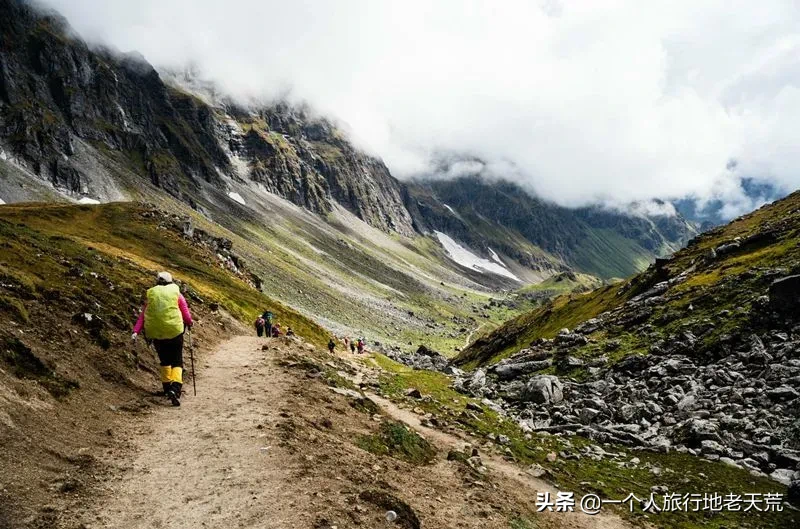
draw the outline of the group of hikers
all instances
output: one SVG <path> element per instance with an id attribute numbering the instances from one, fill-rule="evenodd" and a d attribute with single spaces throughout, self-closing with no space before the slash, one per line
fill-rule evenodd
<path id="1" fill-rule="evenodd" d="M 258 337 L 279 337 L 283 335 L 280 324 L 273 322 L 275 316 L 271 311 L 267 310 L 257 317 L 254 323 L 255 330 Z M 351 341 L 348 336 L 343 339 L 346 348 L 350 348 L 352 354 L 358 351 L 359 355 L 365 352 L 366 342 L 363 337 L 358 338 L 355 342 Z M 328 348 L 331 353 L 335 351 L 336 343 L 334 337 L 330 337 L 328 344 Z M 294 336 L 293 328 L 287 327 L 286 336 Z"/>
<path id="2" fill-rule="evenodd" d="M 358 351 L 359 354 L 363 354 L 365 350 L 366 346 L 366 340 L 362 337 L 358 338 L 356 342 L 352 341 L 348 336 L 343 339 L 345 347 L 350 349 L 351 353 Z M 333 337 L 329 340 L 328 346 L 329 352 L 333 353 L 335 349 L 336 343 Z"/>
<path id="3" fill-rule="evenodd" d="M 145 300 L 133 329 L 132 339 L 135 343 L 139 335 L 143 333 L 146 340 L 154 347 L 159 359 L 163 395 L 169 399 L 173 406 L 180 406 L 183 381 L 183 350 L 185 333 L 192 328 L 194 321 L 185 298 L 169 272 L 163 271 L 157 274 L 155 285 L 146 291 Z M 284 335 L 280 325 L 274 322 L 274 315 L 268 309 L 255 320 L 255 328 L 258 337 L 279 337 Z M 349 337 L 344 337 L 344 346 L 354 353 L 364 354 L 366 342 L 363 336 L 352 342 Z M 331 337 L 328 344 L 329 351 L 333 354 L 337 342 Z M 288 327 L 285 336 L 294 336 L 293 328 Z"/>
<path id="4" fill-rule="evenodd" d="M 273 323 L 274 316 L 272 312 L 267 310 L 261 315 L 257 317 L 254 324 L 256 331 L 258 337 L 279 337 L 284 334 L 279 323 Z M 294 333 L 291 327 L 288 327 L 286 331 L 286 336 L 293 336 Z"/>

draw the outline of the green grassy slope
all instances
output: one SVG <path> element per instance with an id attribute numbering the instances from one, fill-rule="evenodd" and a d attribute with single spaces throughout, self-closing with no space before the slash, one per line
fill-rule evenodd
<path id="1" fill-rule="evenodd" d="M 525 347 L 538 338 L 552 338 L 563 328 L 571 328 L 606 311 L 614 309 L 660 282 L 676 278 L 684 273 L 687 277 L 670 288 L 664 302 L 655 306 L 649 320 L 655 324 L 653 331 L 664 336 L 678 331 L 689 323 L 707 320 L 714 322 L 715 329 L 704 337 L 701 347 L 711 347 L 730 329 L 744 324 L 753 325 L 749 317 L 758 297 L 765 294 L 778 269 L 784 274 L 800 272 L 800 191 L 738 219 L 727 225 L 698 236 L 684 249 L 676 253 L 673 258 L 659 266 L 653 266 L 627 281 L 604 287 L 586 294 L 562 296 L 535 310 L 517 317 L 487 336 L 480 338 L 458 356 L 458 363 L 472 367 L 495 362 Z M 646 338 L 638 333 L 621 331 L 613 338 L 625 344 L 624 352 L 644 352 L 654 336 Z M 711 259 L 707 257 L 712 250 L 739 239 L 740 247 Z M 596 343 L 604 342 L 607 336 L 595 336 Z"/>
<path id="2" fill-rule="evenodd" d="M 6 310 L 35 301 L 82 306 L 122 329 L 130 326 L 145 289 L 152 285 L 154 272 L 166 268 L 198 294 L 194 302 L 217 303 L 246 325 L 268 306 L 276 314 L 276 318 L 319 345 L 326 341 L 323 329 L 304 316 L 254 289 L 219 266 L 210 252 L 191 246 L 177 233 L 160 227 L 159 218 L 143 216 L 150 210 L 138 204 L 117 203 L 98 206 L 76 206 L 49 204 L 3 206 L 0 210 L 0 232 L 4 249 L 0 261 Z"/>

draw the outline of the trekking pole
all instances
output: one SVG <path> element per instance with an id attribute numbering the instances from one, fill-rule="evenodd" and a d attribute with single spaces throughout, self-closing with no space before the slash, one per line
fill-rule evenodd
<path id="1" fill-rule="evenodd" d="M 190 359 L 192 371 L 192 375 L 193 391 L 195 397 L 196 395 L 196 381 L 194 361 L 193 350 L 194 350 L 193 343 L 192 334 L 191 329 L 189 332 L 188 330 L 189 345 Z"/>

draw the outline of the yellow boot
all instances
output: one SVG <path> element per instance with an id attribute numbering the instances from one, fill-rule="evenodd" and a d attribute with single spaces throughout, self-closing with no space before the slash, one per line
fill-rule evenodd
<path id="1" fill-rule="evenodd" d="M 172 367 L 171 374 L 171 381 L 170 388 L 174 397 L 172 401 L 174 406 L 179 406 L 180 404 L 179 400 L 181 396 L 182 386 L 182 367 Z"/>
<path id="2" fill-rule="evenodd" d="M 160 371 L 160 376 L 163 390 L 166 395 L 170 389 L 172 378 L 172 366 L 161 366 Z"/>

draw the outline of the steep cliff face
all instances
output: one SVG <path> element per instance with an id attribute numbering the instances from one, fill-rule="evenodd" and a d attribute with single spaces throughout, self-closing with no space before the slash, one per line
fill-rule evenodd
<path id="1" fill-rule="evenodd" d="M 392 177 L 384 163 L 357 150 L 332 123 L 303 109 L 281 104 L 248 111 L 227 102 L 216 109 L 228 126 L 228 144 L 233 158 L 237 160 L 236 177 L 261 183 L 269 190 L 315 212 L 323 213 L 330 212 L 335 201 L 375 227 L 409 236 L 414 234 L 410 217 L 401 199 L 402 185 Z"/>
<path id="2" fill-rule="evenodd" d="M 18 0 L 0 0 L 0 146 L 3 158 L 53 186 L 58 191 L 74 197 L 109 199 L 96 188 L 97 172 L 108 171 L 109 160 L 183 201 L 194 204 L 204 183 L 225 189 L 227 178 L 248 179 L 297 204 L 318 212 L 331 211 L 334 200 L 377 228 L 412 235 L 411 222 L 400 197 L 400 186 L 381 161 L 359 152 L 342 137 L 331 124 L 284 105 L 246 110 L 229 103 L 213 107 L 199 98 L 167 84 L 150 64 L 136 54 L 120 55 L 107 50 L 94 50 L 72 34 L 65 20 L 54 14 L 43 14 Z M 125 189 L 118 189 L 118 194 L 125 197 Z"/>
<path id="3" fill-rule="evenodd" d="M 481 259 L 510 266 L 521 279 L 533 282 L 570 267 L 604 278 L 627 276 L 644 268 L 654 257 L 680 247 L 692 234 L 692 228 L 679 217 L 631 216 L 598 208 L 566 209 L 528 195 L 517 186 L 473 176 L 444 181 L 399 183 L 380 160 L 358 150 L 335 125 L 306 108 L 281 103 L 244 105 L 220 96 L 195 78 L 173 72 L 158 72 L 140 56 L 90 48 L 72 33 L 66 21 L 56 14 L 44 14 L 20 0 L 0 0 L 0 199 L 7 201 L 64 199 L 91 201 L 148 199 L 162 191 L 212 216 L 239 207 L 231 201 L 248 203 L 247 193 L 265 190 L 318 214 L 329 214 L 339 204 L 375 228 L 408 236 L 440 231 Z"/>

